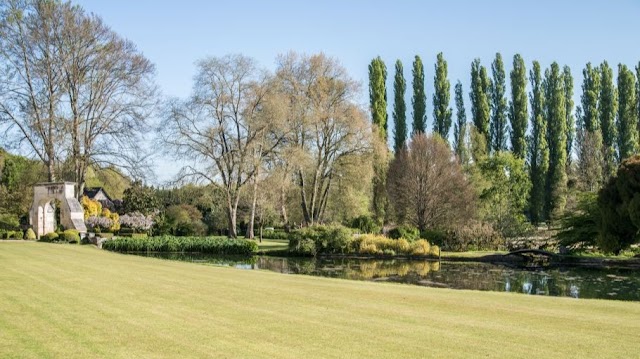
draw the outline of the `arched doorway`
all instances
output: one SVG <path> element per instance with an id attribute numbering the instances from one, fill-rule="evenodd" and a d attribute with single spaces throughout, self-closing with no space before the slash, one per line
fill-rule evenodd
<path id="1" fill-rule="evenodd" d="M 86 227 L 84 221 L 84 212 L 82 207 L 75 196 L 75 183 L 69 182 L 60 182 L 58 183 L 42 183 L 34 186 L 34 197 L 32 206 L 30 212 L 30 223 L 38 238 L 45 234 L 50 233 L 55 231 L 57 225 L 56 216 L 56 209 L 52 203 L 58 203 L 59 209 L 60 224 L 67 229 L 75 229 L 82 233 L 86 233 Z"/>

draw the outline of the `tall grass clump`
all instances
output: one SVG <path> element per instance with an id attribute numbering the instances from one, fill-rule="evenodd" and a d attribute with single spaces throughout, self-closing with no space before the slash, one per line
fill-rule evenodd
<path id="1" fill-rule="evenodd" d="M 125 237 L 107 241 L 103 245 L 103 249 L 118 252 L 169 252 L 192 253 L 201 253 L 227 255 L 251 255 L 257 252 L 258 248 L 257 244 L 253 241 L 242 239 L 235 239 L 208 237 L 189 237 L 157 236 L 159 237 L 137 238 L 131 238 Z"/>

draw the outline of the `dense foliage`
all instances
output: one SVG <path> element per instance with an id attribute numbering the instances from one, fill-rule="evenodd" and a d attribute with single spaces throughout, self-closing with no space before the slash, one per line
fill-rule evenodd
<path id="1" fill-rule="evenodd" d="M 185 237 L 161 236 L 138 239 L 136 238 L 120 238 L 107 241 L 103 244 L 103 248 L 107 250 L 119 252 L 182 252 L 186 253 L 193 252 L 212 254 L 229 255 L 250 255 L 256 253 L 258 248 L 257 244 L 253 241 L 241 239 L 234 239 L 210 237 Z"/>

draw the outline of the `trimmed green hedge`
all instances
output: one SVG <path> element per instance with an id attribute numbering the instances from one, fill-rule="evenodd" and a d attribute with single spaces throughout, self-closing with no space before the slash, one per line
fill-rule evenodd
<path id="1" fill-rule="evenodd" d="M 227 255 L 250 255 L 256 253 L 258 249 L 257 244 L 253 241 L 242 239 L 214 238 L 215 237 L 188 237 L 160 236 L 159 237 L 139 238 L 120 238 L 107 241 L 103 244 L 102 248 L 107 250 L 119 252 L 177 252 L 218 254 Z"/>

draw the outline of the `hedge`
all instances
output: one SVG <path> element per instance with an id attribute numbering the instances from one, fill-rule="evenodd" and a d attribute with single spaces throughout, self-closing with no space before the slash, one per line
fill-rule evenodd
<path id="1" fill-rule="evenodd" d="M 158 237 L 138 238 L 126 238 L 122 237 L 115 239 L 106 241 L 101 248 L 117 252 L 166 252 L 201 253 L 227 255 L 251 255 L 257 252 L 258 248 L 257 244 L 253 241 L 242 239 L 235 239 L 208 237 L 189 237 L 159 236 Z"/>

